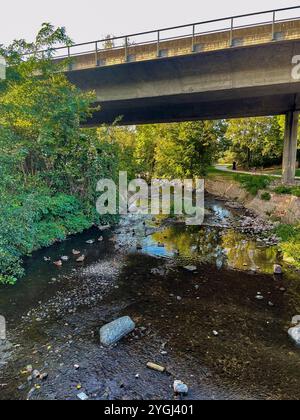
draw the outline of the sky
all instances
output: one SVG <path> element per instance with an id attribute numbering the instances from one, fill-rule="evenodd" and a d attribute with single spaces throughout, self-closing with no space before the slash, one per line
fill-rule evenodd
<path id="1" fill-rule="evenodd" d="M 0 38 L 0 44 L 8 45 L 12 40 L 24 38 L 29 41 L 33 40 L 35 35 L 43 22 L 49 22 L 57 26 L 65 26 L 70 37 L 77 43 L 101 39 L 108 34 L 121 35 L 196 22 L 228 16 L 299 5 L 299 2 L 290 0 L 254 0 L 250 1 L 224 0 L 131 0 L 86 0 L 82 1 L 70 0 L 3 0 L 1 7 Z"/>

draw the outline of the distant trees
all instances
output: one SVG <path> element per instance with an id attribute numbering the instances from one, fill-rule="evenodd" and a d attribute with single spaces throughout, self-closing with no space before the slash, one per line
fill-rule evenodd
<path id="1" fill-rule="evenodd" d="M 215 123 L 211 121 L 201 121 L 199 122 L 187 122 L 175 124 L 168 124 L 164 126 L 156 147 L 156 157 L 155 172 L 158 177 L 185 178 L 201 177 L 205 175 L 208 168 L 216 158 L 218 151 L 217 135 Z"/>
<path id="2" fill-rule="evenodd" d="M 267 166 L 276 163 L 280 163 L 283 150 L 283 135 L 279 119 L 276 117 L 262 117 L 258 118 L 252 118 L 236 119 L 228 121 L 226 136 L 228 142 L 228 146 L 227 150 L 231 153 L 232 158 L 238 162 L 240 166 L 247 168 Z"/>

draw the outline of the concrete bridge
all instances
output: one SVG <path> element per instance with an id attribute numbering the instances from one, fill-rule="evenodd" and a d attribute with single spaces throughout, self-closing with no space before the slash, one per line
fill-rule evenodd
<path id="1" fill-rule="evenodd" d="M 286 183 L 294 182 L 296 163 L 298 125 L 300 106 L 300 26 L 299 7 L 221 19 L 173 28 L 164 29 L 67 47 L 64 55 L 56 59 L 73 58 L 66 71 L 70 81 L 84 90 L 95 90 L 98 104 L 102 107 L 87 124 L 92 125 L 114 122 L 117 117 L 122 116 L 122 125 L 171 122 L 204 119 L 216 119 L 287 114 L 283 169 L 283 178 Z"/>

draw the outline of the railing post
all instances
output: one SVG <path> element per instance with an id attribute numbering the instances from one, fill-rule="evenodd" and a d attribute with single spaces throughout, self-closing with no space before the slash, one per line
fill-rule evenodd
<path id="1" fill-rule="evenodd" d="M 70 46 L 66 47 L 68 48 L 68 58 L 69 62 L 68 67 L 69 67 L 69 71 L 72 71 L 73 67 L 72 69 L 72 63 L 70 62 L 71 58 L 71 53 Z"/>
<path id="2" fill-rule="evenodd" d="M 276 11 L 273 12 L 272 28 L 272 41 L 275 41 L 275 31 L 276 15 Z"/>
<path id="3" fill-rule="evenodd" d="M 230 37 L 230 47 L 234 46 L 233 45 L 233 38 L 234 22 L 234 18 L 231 18 L 231 22 Z"/>
<path id="4" fill-rule="evenodd" d="M 98 67 L 98 42 L 95 42 L 95 66 Z"/>
<path id="5" fill-rule="evenodd" d="M 125 62 L 128 62 L 128 38 L 126 35 L 125 40 L 125 55 L 124 59 L 125 57 Z"/>
<path id="6" fill-rule="evenodd" d="M 192 52 L 195 52 L 195 25 L 193 25 L 192 30 Z"/>
<path id="7" fill-rule="evenodd" d="M 159 59 L 160 55 L 160 31 L 158 31 L 157 34 L 157 56 Z"/>

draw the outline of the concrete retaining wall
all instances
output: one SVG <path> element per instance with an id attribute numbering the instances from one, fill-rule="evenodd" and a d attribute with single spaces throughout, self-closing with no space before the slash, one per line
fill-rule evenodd
<path id="1" fill-rule="evenodd" d="M 254 197 L 242 188 L 239 183 L 228 180 L 222 180 L 217 178 L 215 179 L 206 179 L 206 191 L 211 194 L 230 200 L 236 201 L 242 204 L 247 208 L 253 211 L 258 215 L 265 218 L 273 217 L 282 221 L 282 223 L 295 224 L 300 222 L 300 198 L 289 195 L 281 195 L 270 192 L 271 196 L 271 200 L 267 201 L 260 199 L 260 197 L 263 191 L 260 191 L 258 195 Z"/>

